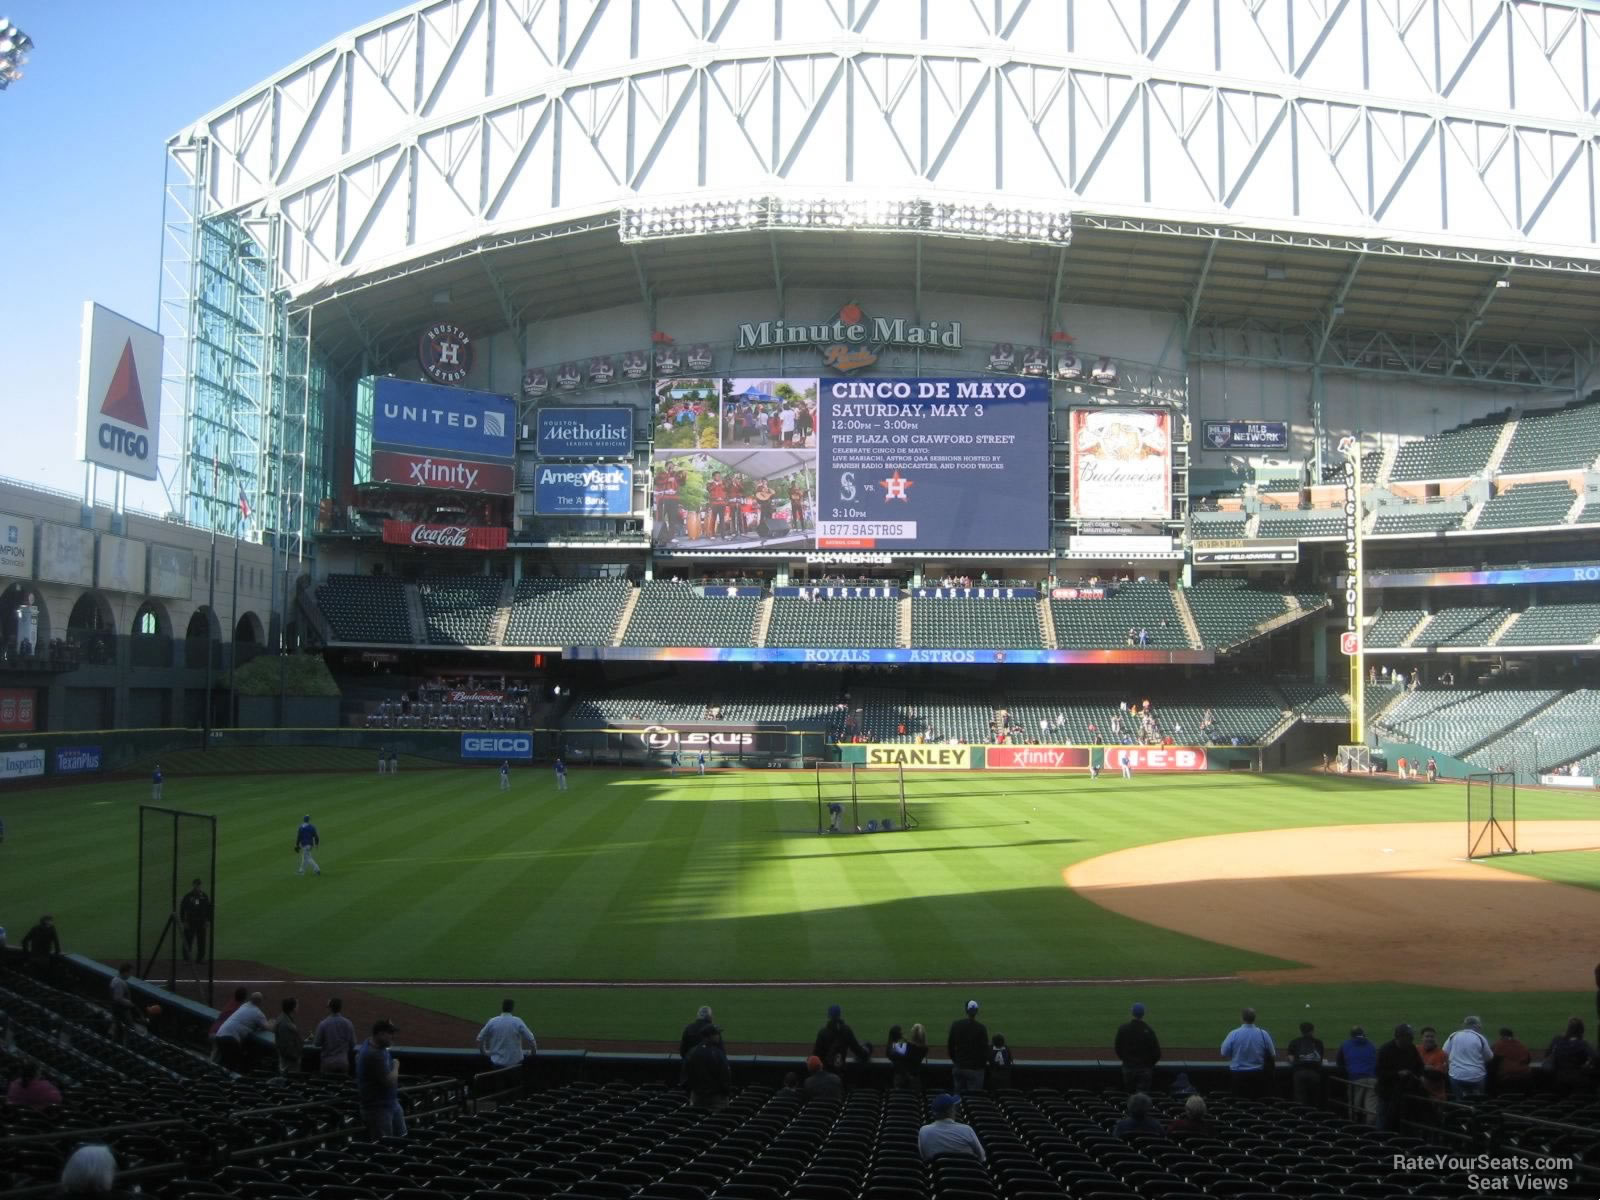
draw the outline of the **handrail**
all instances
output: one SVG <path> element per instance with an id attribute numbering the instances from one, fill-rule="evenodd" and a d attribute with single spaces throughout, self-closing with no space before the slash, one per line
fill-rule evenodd
<path id="1" fill-rule="evenodd" d="M 70 1139 L 80 1142 L 98 1141 L 109 1135 L 177 1126 L 188 1127 L 190 1123 L 180 1118 L 161 1118 L 142 1122 L 129 1122 L 112 1125 L 88 1127 L 74 1126 L 39 1133 L 17 1134 L 0 1137 L 0 1149 L 31 1143 Z"/>

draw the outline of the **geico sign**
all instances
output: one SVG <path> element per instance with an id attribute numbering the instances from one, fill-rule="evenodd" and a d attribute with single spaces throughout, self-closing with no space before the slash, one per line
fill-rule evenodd
<path id="1" fill-rule="evenodd" d="M 750 733 L 707 732 L 681 731 L 662 726 L 651 726 L 641 731 L 639 735 L 644 744 L 653 749 L 669 749 L 675 747 L 686 747 L 720 749 L 732 749 L 754 747 L 756 737 Z"/>
<path id="2" fill-rule="evenodd" d="M 149 441 L 147 436 L 108 422 L 103 422 L 98 426 L 97 440 L 101 448 L 144 461 L 149 459 Z"/>
<path id="3" fill-rule="evenodd" d="M 1105 751 L 1104 761 L 1107 768 L 1118 768 L 1125 760 L 1133 769 L 1162 770 L 1205 770 L 1207 761 L 1205 749 L 1196 747 L 1108 747 Z"/>
<path id="4" fill-rule="evenodd" d="M 526 736 L 476 736 L 470 735 L 463 738 L 463 749 L 468 752 L 477 753 L 518 753 L 531 751 L 531 739 Z"/>

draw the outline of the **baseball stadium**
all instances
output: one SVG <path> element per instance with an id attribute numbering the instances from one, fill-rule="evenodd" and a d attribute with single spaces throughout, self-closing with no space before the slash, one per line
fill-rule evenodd
<path id="1" fill-rule="evenodd" d="M 142 1191 L 162 1200 L 422 1200 L 423 1193 L 589 1200 L 1149 1200 L 1600 1194 L 1600 1057 L 1584 1036 L 1600 983 L 1600 303 L 1600 8 L 1575 0 L 1410 4 L 1308 0 L 427 0 L 354 29 L 195 119 L 166 142 L 159 327 L 86 305 L 80 395 L 84 496 L 0 479 L 0 1040 L 0 1192 Z M 96 503 L 99 472 L 157 482 L 165 512 Z"/>

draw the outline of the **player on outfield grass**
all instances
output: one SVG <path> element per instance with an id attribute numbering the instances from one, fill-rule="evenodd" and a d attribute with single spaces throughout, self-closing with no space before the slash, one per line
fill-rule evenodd
<path id="1" fill-rule="evenodd" d="M 1122 779 L 1130 781 L 1133 777 L 1131 767 L 1131 762 L 1129 752 L 1125 750 L 1119 752 L 1118 757 L 1120 762 L 1121 774 Z"/>
<path id="2" fill-rule="evenodd" d="M 152 777 L 152 802 L 160 802 L 163 797 L 163 786 L 164 778 L 159 763 L 154 766 Z"/>
<path id="3" fill-rule="evenodd" d="M 509 760 L 503 760 L 499 770 L 499 790 L 504 791 L 509 790 L 510 786 L 509 773 Z"/>
<path id="4" fill-rule="evenodd" d="M 557 790 L 562 791 L 567 790 L 567 770 L 563 759 L 558 756 L 554 761 L 554 768 Z"/>
<path id="5" fill-rule="evenodd" d="M 675 747 L 670 756 L 670 775 L 675 776 L 681 764 L 681 752 Z"/>
<path id="6" fill-rule="evenodd" d="M 320 845 L 320 837 L 308 813 L 298 828 L 294 848 L 300 853 L 300 866 L 296 874 L 303 875 L 308 864 L 316 875 L 320 876 L 320 868 L 313 855 L 313 849 Z"/>
<path id="7" fill-rule="evenodd" d="M 706 773 L 707 757 L 706 752 L 702 750 L 698 753 L 697 758 L 698 774 L 702 776 Z"/>

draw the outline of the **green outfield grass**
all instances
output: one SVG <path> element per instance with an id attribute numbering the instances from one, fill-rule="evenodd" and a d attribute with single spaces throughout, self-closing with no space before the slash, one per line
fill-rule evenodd
<path id="1" fill-rule="evenodd" d="M 538 989 L 521 1006 L 540 1033 L 595 1038 L 672 1038 L 699 1002 L 714 1001 L 747 1040 L 801 1040 L 829 1002 L 845 1003 L 866 1037 L 892 1021 L 943 1025 L 971 988 L 850 989 L 829 980 L 1172 979 L 1296 964 L 1180 935 L 1107 913 L 1064 887 L 1064 866 L 1130 845 L 1200 835 L 1303 825 L 1462 819 L 1462 791 L 1308 776 L 1205 775 L 1121 780 L 968 774 L 910 777 L 920 830 L 877 836 L 818 837 L 812 777 L 791 771 L 736 772 L 705 777 L 575 770 L 569 792 L 557 794 L 548 770 L 518 769 L 511 793 L 499 793 L 493 767 L 400 774 L 168 776 L 166 804 L 219 815 L 217 952 L 331 980 L 361 980 L 395 998 L 474 1018 L 492 1010 L 503 981 L 816 981 L 814 989 Z M 0 848 L 0 918 L 16 941 L 40 911 L 54 912 L 67 949 L 114 960 L 132 952 L 137 808 L 149 789 L 134 781 L 0 794 L 8 841 Z M 1098 1045 L 1132 997 L 1159 1008 L 1168 1042 L 1208 1045 L 1247 999 L 1287 1031 L 1311 1008 L 1321 1026 L 1457 1019 L 1472 999 L 1436 989 L 1251 987 L 1233 983 L 983 988 L 995 1025 L 1020 1045 Z M 1486 1019 L 1550 1028 L 1589 1003 L 1582 993 L 1497 995 Z M 296 878 L 292 833 L 306 811 L 322 830 L 322 878 Z M 1589 817 L 1592 805 L 1567 794 L 1528 795 L 1523 820 Z M 1516 869 L 1582 872 L 1584 855 L 1548 855 L 1507 864 Z M 406 983 L 436 979 L 493 982 L 489 989 L 420 989 Z"/>

